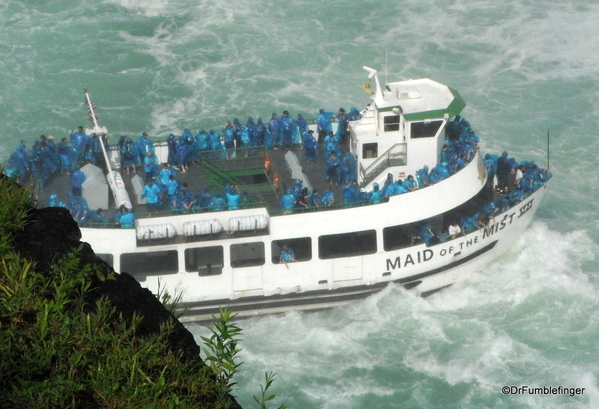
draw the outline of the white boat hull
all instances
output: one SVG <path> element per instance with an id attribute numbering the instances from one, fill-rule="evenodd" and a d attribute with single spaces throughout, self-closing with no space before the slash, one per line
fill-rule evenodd
<path id="1" fill-rule="evenodd" d="M 530 223 L 544 195 L 546 187 L 542 187 L 520 203 L 495 217 L 486 229 L 480 229 L 446 242 L 428 246 L 424 243 L 393 251 L 384 251 L 379 239 L 376 253 L 358 256 L 323 260 L 318 257 L 318 227 L 305 229 L 299 234 L 294 218 L 299 217 L 304 224 L 307 214 L 271 218 L 270 235 L 235 238 L 198 243 L 172 244 L 133 249 L 127 249 L 135 239 L 135 230 L 94 229 L 82 228 L 83 240 L 89 242 L 97 253 L 103 253 L 105 248 L 120 248 L 123 253 L 135 252 L 177 251 L 179 271 L 175 273 L 149 275 L 145 277 L 136 276 L 151 292 L 158 293 L 160 287 L 172 294 L 182 294 L 182 305 L 191 308 L 181 321 L 206 321 L 222 306 L 230 305 L 241 317 L 294 310 L 312 310 L 342 305 L 380 290 L 389 283 L 395 283 L 423 295 L 442 289 L 479 271 L 488 263 L 511 246 Z M 185 250 L 205 246 L 225 246 L 242 243 L 253 245 L 258 242 L 265 243 L 265 260 L 264 265 L 231 267 L 230 253 L 225 250 L 222 265 L 212 267 L 221 268 L 220 274 L 211 275 L 185 271 Z M 274 262 L 269 241 L 284 237 L 309 235 L 312 230 L 312 259 L 285 265 Z M 344 231 L 349 217 L 354 218 L 357 211 L 367 209 L 372 215 L 373 205 L 330 212 L 317 212 L 313 217 L 322 222 L 327 219 L 329 232 L 332 225 L 340 226 L 337 231 Z M 356 219 L 349 225 L 355 230 L 378 224 L 374 221 Z M 394 202 L 377 205 L 383 213 L 394 211 Z M 112 254 L 115 270 L 120 271 L 119 254 Z M 219 213 L 235 217 L 248 210 Z M 377 230 L 377 238 L 382 239 L 382 223 Z M 121 246 L 115 246 L 115 240 L 121 240 Z M 207 215 L 213 218 L 218 212 Z"/>

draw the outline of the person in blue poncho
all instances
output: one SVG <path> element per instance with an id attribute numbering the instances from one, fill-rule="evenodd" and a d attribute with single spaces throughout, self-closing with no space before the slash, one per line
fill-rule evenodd
<path id="1" fill-rule="evenodd" d="M 423 224 L 419 230 L 419 237 L 427 246 L 432 245 L 436 236 L 434 232 L 433 233 L 432 228 L 430 224 Z"/>
<path id="2" fill-rule="evenodd" d="M 256 139 L 256 125 L 253 120 L 254 119 L 250 116 L 249 116 L 247 121 L 245 127 L 247 130 L 249 136 L 250 142 L 250 146 L 253 146 L 251 147 L 257 146 Z"/>
<path id="3" fill-rule="evenodd" d="M 395 184 L 394 182 L 390 184 L 385 184 L 383 188 L 381 189 L 383 196 L 383 197 L 387 197 L 387 198 L 395 195 Z"/>
<path id="4" fill-rule="evenodd" d="M 340 107 L 336 114 L 338 124 L 337 131 L 337 140 L 343 144 L 349 135 L 348 126 L 347 116 L 346 112 L 344 108 Z"/>
<path id="5" fill-rule="evenodd" d="M 406 180 L 402 183 L 403 187 L 404 187 L 409 191 L 414 191 L 418 189 L 418 187 L 414 178 L 412 175 L 409 175 Z"/>
<path id="6" fill-rule="evenodd" d="M 379 188 L 379 184 L 374 182 L 373 187 L 373 191 L 371 191 L 369 195 L 370 203 L 373 204 L 378 204 L 382 203 L 383 199 L 383 195 L 381 190 Z"/>
<path id="7" fill-rule="evenodd" d="M 332 152 L 331 155 L 327 161 L 326 178 L 330 186 L 334 183 L 338 185 L 340 180 L 339 175 L 339 171 L 340 161 L 338 160 L 335 152 Z"/>
<path id="8" fill-rule="evenodd" d="M 213 197 L 210 191 L 209 187 L 205 187 L 203 191 L 199 193 L 196 199 L 196 201 L 200 208 L 207 208 L 210 206 Z"/>
<path id="9" fill-rule="evenodd" d="M 146 174 L 146 181 L 152 179 L 156 177 L 157 170 L 156 157 L 155 157 L 153 152 L 152 151 L 148 151 L 144 159 L 144 170 Z"/>
<path id="10" fill-rule="evenodd" d="M 495 214 L 499 211 L 495 202 L 491 201 L 492 202 L 488 202 L 483 206 L 484 214 L 485 214 L 492 219 L 493 219 Z"/>
<path id="11" fill-rule="evenodd" d="M 299 179 L 295 179 L 293 187 L 293 192 L 296 202 L 299 201 L 302 195 L 303 186 L 302 182 L 303 181 Z"/>
<path id="12" fill-rule="evenodd" d="M 3 171 L 2 173 L 9 178 L 15 178 L 16 180 L 18 173 L 17 168 L 13 165 L 12 160 L 9 160 L 5 165 L 2 170 Z"/>
<path id="13" fill-rule="evenodd" d="M 287 266 L 288 263 L 294 262 L 298 262 L 296 255 L 293 249 L 291 248 L 286 244 L 285 244 L 281 250 L 280 263 L 281 264 L 283 264 Z"/>
<path id="14" fill-rule="evenodd" d="M 340 159 L 341 163 L 341 173 L 340 178 L 344 183 L 351 180 L 357 180 L 357 163 L 355 158 L 353 154 L 348 151 L 344 154 L 342 154 Z"/>
<path id="15" fill-rule="evenodd" d="M 90 212 L 89 217 L 89 222 L 92 223 L 99 224 L 103 224 L 107 223 L 107 219 L 104 215 L 103 213 L 103 209 L 99 208 L 95 211 Z"/>
<path id="16" fill-rule="evenodd" d="M 314 136 L 314 131 L 310 130 L 303 134 L 303 144 L 305 152 L 305 156 L 308 164 L 309 165 L 316 162 L 316 151 L 317 145 L 316 140 Z"/>
<path id="17" fill-rule="evenodd" d="M 322 199 L 322 198 L 317 189 L 314 189 L 312 193 L 312 194 L 310 202 L 310 208 L 315 210 L 319 210 L 319 208 L 323 206 Z"/>
<path id="18" fill-rule="evenodd" d="M 213 196 L 213 197 L 209 206 L 212 211 L 220 211 L 225 210 L 226 206 L 226 202 L 222 194 L 218 193 Z"/>
<path id="19" fill-rule="evenodd" d="M 210 149 L 210 137 L 208 133 L 203 129 L 200 129 L 198 134 L 195 136 L 196 144 L 196 150 L 200 153 L 206 151 Z M 213 129 L 212 132 L 214 132 Z"/>
<path id="20" fill-rule="evenodd" d="M 293 128 L 294 122 L 292 118 L 289 113 L 289 111 L 285 110 L 282 116 L 279 121 L 280 123 L 280 130 L 281 134 L 282 144 L 285 149 L 291 149 L 293 142 Z"/>
<path id="21" fill-rule="evenodd" d="M 509 200 L 510 206 L 516 204 L 520 202 L 525 199 L 525 194 L 523 190 L 519 189 L 512 191 L 509 195 L 510 199 Z"/>
<path id="22" fill-rule="evenodd" d="M 321 107 L 317 120 L 318 144 L 322 144 L 324 140 L 325 136 L 332 132 L 332 125 L 330 119 L 335 115 L 331 112 L 326 112 Z"/>
<path id="23" fill-rule="evenodd" d="M 250 148 L 251 144 L 251 139 L 249 131 L 244 125 L 241 125 L 240 129 L 238 131 L 239 138 L 241 142 L 241 147 L 244 148 L 243 151 L 244 157 L 248 157 L 249 156 L 249 152 L 248 148 Z"/>
<path id="24" fill-rule="evenodd" d="M 142 157 L 146 156 L 147 152 L 155 152 L 153 141 L 148 136 L 147 132 L 143 132 L 141 137 L 137 139 L 137 143 L 138 145 L 140 150 L 140 154 Z"/>
<path id="25" fill-rule="evenodd" d="M 89 140 L 90 162 L 95 165 L 100 165 L 104 164 L 104 160 L 103 155 L 101 144 L 103 143 L 101 136 L 97 134 L 93 134 Z"/>
<path id="26" fill-rule="evenodd" d="M 176 136 L 172 133 L 170 133 L 167 138 L 167 146 L 168 150 L 167 163 L 172 166 L 179 166 L 177 154 L 177 141 Z"/>
<path id="27" fill-rule="evenodd" d="M 239 131 L 241 128 L 241 124 L 239 118 L 235 117 L 233 120 L 233 126 L 235 130 L 235 145 L 237 148 L 241 147 L 241 141 Z"/>
<path id="28" fill-rule="evenodd" d="M 135 156 L 136 152 L 134 144 L 132 140 L 127 136 L 121 136 L 118 143 L 119 147 L 119 151 L 121 156 L 121 163 L 122 169 L 126 170 L 126 173 L 129 174 L 132 169 L 134 174 L 136 173 L 135 160 Z"/>
<path id="29" fill-rule="evenodd" d="M 72 171 L 71 178 L 71 191 L 73 195 L 77 196 L 81 196 L 82 194 L 82 186 L 86 178 L 84 173 L 78 168 L 77 167 L 73 173 Z"/>
<path id="30" fill-rule="evenodd" d="M 302 114 L 298 114 L 295 123 L 298 129 L 299 134 L 300 136 L 304 135 L 307 131 L 308 130 L 306 121 L 303 117 Z"/>
<path id="31" fill-rule="evenodd" d="M 248 192 L 244 190 L 241 194 L 240 204 L 241 208 L 248 208 L 250 207 L 252 203 L 252 199 L 249 193 L 250 192 Z"/>
<path id="32" fill-rule="evenodd" d="M 57 195 L 58 194 L 51 194 L 48 201 L 47 201 L 45 206 L 48 207 L 65 207 L 65 204 L 61 201 L 59 199 Z"/>
<path id="33" fill-rule="evenodd" d="M 356 107 L 352 107 L 350 110 L 350 111 L 347 116 L 347 120 L 350 121 L 358 120 L 362 118 L 362 116 Z"/>
<path id="34" fill-rule="evenodd" d="M 188 165 L 191 160 L 191 146 L 188 142 L 188 136 L 192 136 L 187 128 L 184 133 L 180 136 L 176 142 L 176 151 L 177 161 L 181 170 L 181 173 L 186 173 Z"/>
<path id="35" fill-rule="evenodd" d="M 10 155 L 10 159 L 13 165 L 17 170 L 17 179 L 22 182 L 28 179 L 31 166 L 30 156 L 24 141 L 21 141 L 16 150 Z"/>
<path id="36" fill-rule="evenodd" d="M 276 113 L 272 113 L 271 118 L 269 122 L 269 125 L 268 130 L 272 136 L 274 149 L 278 149 L 277 146 L 280 145 L 281 139 L 280 128 L 280 124 L 279 119 Z"/>
<path id="37" fill-rule="evenodd" d="M 88 214 L 89 209 L 86 200 L 80 196 L 71 195 L 70 199 L 66 206 L 66 207 L 70 212 L 73 218 L 76 222 L 81 223 L 85 221 Z"/>
<path id="38" fill-rule="evenodd" d="M 179 184 L 178 183 L 173 175 L 171 175 L 170 177 L 169 175 L 169 180 L 166 185 L 166 193 L 170 207 L 175 209 L 179 207 L 177 193 L 179 188 Z"/>
<path id="39" fill-rule="evenodd" d="M 54 143 L 55 139 L 53 135 L 49 135 L 48 138 L 46 145 L 47 147 L 55 169 L 61 169 L 61 160 L 58 151 L 58 144 Z"/>
<path id="40" fill-rule="evenodd" d="M 394 187 L 393 185 L 394 190 L 394 194 L 397 195 L 401 194 L 409 192 L 408 191 L 408 189 L 404 186 L 403 185 L 403 181 L 400 179 L 399 179 L 394 182 Z"/>
<path id="41" fill-rule="evenodd" d="M 441 181 L 448 178 L 450 175 L 448 167 L 446 162 L 441 162 L 436 165 L 434 169 L 435 173 L 437 177 L 438 181 Z"/>
<path id="42" fill-rule="evenodd" d="M 349 207 L 353 206 L 353 204 L 357 199 L 357 195 L 359 191 L 359 187 L 356 180 L 351 180 L 344 184 L 343 187 L 344 203 L 345 207 Z"/>
<path id="43" fill-rule="evenodd" d="M 225 147 L 227 150 L 227 159 L 231 159 L 233 152 L 234 147 L 235 149 L 235 141 L 236 129 L 231 121 L 227 121 L 225 125 L 222 130 L 224 135 Z"/>
<path id="44" fill-rule="evenodd" d="M 162 206 L 162 202 L 160 201 L 160 197 L 161 189 L 155 184 L 153 180 L 149 179 L 146 183 L 142 191 L 142 198 L 146 198 L 147 205 L 149 212 L 158 211 Z"/>
<path id="45" fill-rule="evenodd" d="M 83 165 L 85 158 L 85 150 L 87 142 L 88 137 L 83 130 L 83 126 L 79 126 L 77 132 L 71 132 L 70 140 L 72 148 L 75 150 L 75 161 L 79 166 Z"/>
<path id="46" fill-rule="evenodd" d="M 507 192 L 507 182 L 508 176 L 510 172 L 511 167 L 510 165 L 507 151 L 504 151 L 501 156 L 497 160 L 497 176 L 499 188 L 500 192 Z"/>
<path id="47" fill-rule="evenodd" d="M 288 188 L 285 195 L 280 199 L 280 203 L 283 209 L 287 211 L 290 211 L 294 209 L 296 200 L 294 195 L 292 189 Z"/>
<path id="48" fill-rule="evenodd" d="M 130 212 L 123 204 L 120 208 L 120 214 L 117 222 L 121 227 L 122 228 L 134 228 L 135 226 L 135 220 L 136 218 L 133 212 Z"/>
<path id="49" fill-rule="evenodd" d="M 196 140 L 195 136 L 192 134 L 190 129 L 186 128 L 183 133 L 182 137 L 184 141 L 187 146 L 188 152 L 188 162 L 193 162 L 197 160 L 198 150 L 197 152 Z"/>
<path id="50" fill-rule="evenodd" d="M 171 175 L 175 179 L 177 175 L 175 170 L 168 165 L 170 164 L 164 163 L 161 170 L 160 171 L 157 178 L 157 182 L 163 189 L 165 193 L 166 191 L 166 187 L 169 182 Z"/>
<path id="51" fill-rule="evenodd" d="M 334 191 L 332 191 L 330 187 L 326 187 L 322 199 L 322 204 L 324 207 L 328 207 L 332 206 L 335 202 L 335 195 Z"/>
<path id="52" fill-rule="evenodd" d="M 180 209 L 185 211 L 189 210 L 193 207 L 194 203 L 194 197 L 192 193 L 189 189 L 188 185 L 185 181 L 179 190 L 177 194 L 177 199 Z"/>
<path id="53" fill-rule="evenodd" d="M 225 196 L 227 201 L 228 209 L 231 210 L 236 210 L 240 208 L 240 202 L 241 196 L 239 188 L 236 185 L 232 184 L 225 189 Z"/>
<path id="54" fill-rule="evenodd" d="M 218 157 L 218 151 L 222 150 L 223 148 L 223 144 L 222 144 L 220 139 L 220 135 L 216 133 L 213 129 L 209 129 L 209 138 L 210 150 L 213 151 L 217 151 L 216 153 Z M 233 141 L 234 139 L 234 132 L 233 134 Z M 234 142 L 233 145 L 234 147 Z"/>
<path id="55" fill-rule="evenodd" d="M 255 127 L 255 131 L 256 145 L 260 146 L 264 145 L 265 136 L 267 131 L 266 126 L 263 122 L 261 117 L 258 117 L 257 120 Z"/>
<path id="56" fill-rule="evenodd" d="M 57 148 L 61 163 L 61 175 L 65 172 L 69 173 L 70 164 L 69 151 L 69 147 L 67 143 L 67 137 L 62 138 L 60 143 L 58 143 Z"/>
<path id="57" fill-rule="evenodd" d="M 429 169 L 427 165 L 426 164 L 423 168 L 418 170 L 416 174 L 416 176 L 418 183 L 419 187 L 422 188 L 432 185 L 432 184 L 429 179 Z"/>

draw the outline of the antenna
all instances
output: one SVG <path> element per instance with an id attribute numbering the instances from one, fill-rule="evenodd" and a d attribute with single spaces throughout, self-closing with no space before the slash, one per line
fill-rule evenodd
<path id="1" fill-rule="evenodd" d="M 547 131 L 547 171 L 550 171 L 550 137 L 549 128 Z"/>
<path id="2" fill-rule="evenodd" d="M 388 84 L 388 51 L 386 47 L 385 64 L 385 84 Z"/>

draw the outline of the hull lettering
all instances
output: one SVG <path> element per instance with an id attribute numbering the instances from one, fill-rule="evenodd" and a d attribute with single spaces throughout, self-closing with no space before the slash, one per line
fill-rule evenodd
<path id="1" fill-rule="evenodd" d="M 433 256 L 433 251 L 429 249 L 417 252 L 416 255 L 408 254 L 404 257 L 398 256 L 394 259 L 386 259 L 386 267 L 387 271 L 398 269 L 405 267 L 422 263 L 430 260 Z"/>

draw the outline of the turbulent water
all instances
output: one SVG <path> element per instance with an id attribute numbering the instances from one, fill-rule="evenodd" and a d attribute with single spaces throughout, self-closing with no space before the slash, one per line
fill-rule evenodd
<path id="1" fill-rule="evenodd" d="M 315 1 L 278 2 L 267 0 L 214 1 L 188 0 L 57 0 L 49 2 L 5 0 L 0 3 L 0 160 L 6 160 L 21 139 L 31 142 L 41 134 L 61 137 L 88 120 L 83 103 L 83 86 L 88 86 L 102 125 L 107 126 L 114 140 L 122 133 L 137 137 L 144 131 L 158 139 L 187 128 L 219 129 L 228 118 L 267 117 L 284 109 L 313 119 L 320 108 L 363 107 L 369 100 L 359 85 L 367 79 L 364 64 L 379 70 L 381 80 L 391 81 L 428 76 L 458 90 L 468 104 L 463 113 L 482 139 L 483 150 L 499 153 L 505 150 L 518 159 L 531 159 L 547 167 L 547 132 L 551 137 L 549 164 L 554 177 L 534 222 L 512 249 L 469 280 L 424 300 L 395 287 L 345 308 L 307 314 L 293 313 L 244 321 L 243 369 L 235 392 L 244 408 L 252 407 L 265 371 L 277 372 L 273 390 L 277 402 L 293 408 L 457 408 L 465 407 L 520 408 L 571 408 L 599 406 L 599 272 L 594 259 L 599 255 L 597 218 L 599 174 L 594 170 L 599 149 L 598 127 L 599 4 L 594 0 L 551 1 L 415 0 Z M 502 394 L 502 386 L 585 388 L 579 395 Z M 199 336 L 203 329 L 189 326 Z"/>

